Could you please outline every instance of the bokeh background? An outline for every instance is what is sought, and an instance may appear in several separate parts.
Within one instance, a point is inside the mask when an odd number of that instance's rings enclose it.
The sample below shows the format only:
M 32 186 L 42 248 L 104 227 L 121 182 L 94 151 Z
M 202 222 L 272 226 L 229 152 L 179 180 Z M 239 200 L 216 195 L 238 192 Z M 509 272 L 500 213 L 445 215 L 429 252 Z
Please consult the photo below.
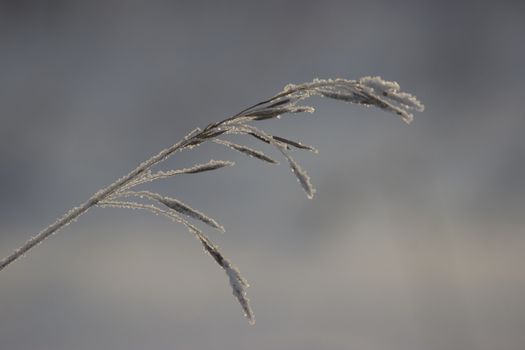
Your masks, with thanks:
M 20 260 L 0 273 L 0 349 L 257 349 L 520 350 L 525 346 L 525 325 L 525 87 L 525 7 L 523 1 L 123 1 L 56 1 L 2 0 L 0 8 L 0 255 L 6 255 L 64 212 L 194 128 L 221 119 L 280 90 L 286 84 L 319 78 L 377 75 L 399 82 L 403 89 L 415 93 L 428 107 L 409 127 L 383 111 L 316 99 L 317 114 L 290 117 L 260 125 L 277 134 L 315 145 L 321 154 L 295 154 L 319 190 L 314 200 L 308 200 L 284 164 L 275 168 L 214 145 L 176 156 L 165 167 L 180 167 L 213 159 L 235 160 L 235 168 L 163 181 L 150 188 L 181 199 L 215 217 L 228 229 L 225 235 L 208 232 L 251 282 L 249 293 L 257 318 L 257 326 L 249 327 L 233 297 L 224 274 L 182 227 L 145 213 L 115 209 L 95 209 Z

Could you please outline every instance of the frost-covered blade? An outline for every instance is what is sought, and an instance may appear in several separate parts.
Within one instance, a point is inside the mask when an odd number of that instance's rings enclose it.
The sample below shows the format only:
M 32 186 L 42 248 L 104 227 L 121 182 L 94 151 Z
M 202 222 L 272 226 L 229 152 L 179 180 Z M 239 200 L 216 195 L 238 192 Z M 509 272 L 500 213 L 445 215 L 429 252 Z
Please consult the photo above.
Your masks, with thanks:
M 107 200 L 101 202 L 97 205 L 102 208 L 115 208 L 132 209 L 136 209 L 145 210 L 156 215 L 160 215 L 164 216 L 173 221 L 177 223 L 183 224 L 190 232 L 195 234 L 201 232 L 196 227 L 172 211 L 163 210 L 151 204 L 145 204 L 136 202 L 124 201 L 105 201 Z
M 218 224 L 217 221 L 201 212 L 178 200 L 177 199 L 160 195 L 160 194 L 148 191 L 128 191 L 126 192 L 120 193 L 112 199 L 114 200 L 118 198 L 134 197 L 145 198 L 156 201 L 164 205 L 169 208 L 178 213 L 186 216 L 200 221 L 220 231 L 225 232 L 224 227 Z
M 284 155 L 288 162 L 292 172 L 295 176 L 303 189 L 306 193 L 309 199 L 312 199 L 316 191 L 314 187 L 312 186 L 310 178 L 306 171 L 302 169 L 299 165 L 289 154 L 283 147 L 280 147 L 279 150 Z
M 237 144 L 229 141 L 216 139 L 214 142 L 225 146 L 247 155 L 272 164 L 277 164 L 279 163 L 275 160 L 266 155 L 260 151 L 250 148 L 246 146 Z
M 189 168 L 185 168 L 181 169 L 165 171 L 158 171 L 154 173 L 150 171 L 145 172 L 143 176 L 132 182 L 123 189 L 127 190 L 142 184 L 155 181 L 161 179 L 163 179 L 182 174 L 193 174 L 210 171 L 216 170 L 225 167 L 229 166 L 233 166 L 235 163 L 231 161 L 215 160 L 210 160 L 209 162 L 202 164 L 197 164 Z
M 314 108 L 307 106 L 288 106 L 290 107 L 276 108 L 269 108 L 256 111 L 248 113 L 245 117 L 251 117 L 257 121 L 281 117 L 279 116 L 290 113 L 314 113 Z
M 303 144 L 299 142 L 280 137 L 273 135 L 275 136 L 272 136 L 273 139 L 280 142 L 294 147 L 300 149 L 311 151 L 311 152 L 318 153 L 318 150 L 311 146 Z
M 157 200 L 169 208 L 174 210 L 179 213 L 192 218 L 200 221 L 218 230 L 223 232 L 225 231 L 224 227 L 218 224 L 215 220 L 201 212 L 178 200 L 173 198 L 160 196 Z
M 397 82 L 389 81 L 384 81 L 381 77 L 366 77 L 359 79 L 360 83 L 367 86 L 371 88 L 379 95 L 389 99 L 409 109 L 415 110 L 419 112 L 424 112 L 424 106 L 416 97 L 409 93 L 403 92 L 400 91 L 400 87 Z
M 310 97 L 316 95 L 352 103 L 374 106 L 399 115 L 405 122 L 409 123 L 413 120 L 413 116 L 410 110 L 414 110 L 420 112 L 424 110 L 424 105 L 414 96 L 408 93 L 400 91 L 399 85 L 395 82 L 383 80 L 381 77 L 364 77 L 358 80 L 334 79 L 329 79 L 325 80 L 317 79 L 309 83 L 299 84 L 290 84 L 286 86 L 282 92 L 273 97 L 277 100 L 285 97 L 290 99 L 290 105 Z
M 235 163 L 231 161 L 213 160 L 212 160 L 207 163 L 194 165 L 193 167 L 187 168 L 180 170 L 180 173 L 188 174 L 192 174 L 210 171 L 219 169 L 225 167 L 229 166 L 233 166 Z
M 223 268 L 228 276 L 233 295 L 235 296 L 241 306 L 248 321 L 251 325 L 255 324 L 255 317 L 250 305 L 249 300 L 247 297 L 246 288 L 250 286 L 242 276 L 237 268 L 233 266 L 229 260 L 221 253 L 216 245 L 207 237 L 200 232 L 197 236 L 204 248 L 206 252 L 212 256 L 219 266 Z

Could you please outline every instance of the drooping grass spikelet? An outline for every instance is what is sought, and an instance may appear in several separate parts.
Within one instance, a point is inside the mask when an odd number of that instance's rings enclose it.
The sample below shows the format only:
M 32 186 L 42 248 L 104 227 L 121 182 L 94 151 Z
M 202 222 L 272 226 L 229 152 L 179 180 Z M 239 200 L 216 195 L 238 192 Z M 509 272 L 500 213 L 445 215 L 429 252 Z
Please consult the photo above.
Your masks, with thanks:
M 420 112 L 424 110 L 424 105 L 414 96 L 405 92 L 401 92 L 398 84 L 390 81 L 386 81 L 379 77 L 365 77 L 358 80 L 334 79 L 323 80 L 317 79 L 309 83 L 299 84 L 288 84 L 283 91 L 273 98 L 281 98 L 285 96 L 290 99 L 292 103 L 317 95 L 352 103 L 378 107 L 399 115 L 406 123 L 410 123 L 413 119 L 413 115 L 409 112 L 410 108 Z
M 277 164 L 279 163 L 275 160 L 266 155 L 260 151 L 250 148 L 246 146 L 237 144 L 229 141 L 216 139 L 212 141 L 230 148 L 254 158 L 273 164 Z
M 188 205 L 174 198 L 166 197 L 158 198 L 158 201 L 170 208 L 182 214 L 202 222 L 222 232 L 226 232 L 223 226 L 218 224 L 217 221 L 197 210 L 192 208 Z
M 175 211 L 176 212 L 186 216 L 200 221 L 222 232 L 226 232 L 223 226 L 217 223 L 217 221 L 205 214 L 174 198 L 163 196 L 159 194 L 148 191 L 126 191 L 128 192 L 119 193 L 117 198 L 124 197 L 140 197 L 145 198 L 156 201 Z
M 406 108 L 415 110 L 419 112 L 424 112 L 424 105 L 414 96 L 409 93 L 403 92 L 400 91 L 400 87 L 397 82 L 387 81 L 383 80 L 381 77 L 375 76 L 377 77 L 364 77 L 358 80 L 360 83 L 365 85 L 375 90 L 378 94 L 383 96 L 406 107 Z
M 273 135 L 272 138 L 277 141 L 294 147 L 296 148 L 310 151 L 314 153 L 318 153 L 317 149 L 311 146 L 300 143 L 301 142 L 291 140 Z
M 210 160 L 208 163 L 195 165 L 189 168 L 185 168 L 181 170 L 179 170 L 179 173 L 190 174 L 192 174 L 204 172 L 215 170 L 225 167 L 229 166 L 233 166 L 235 163 L 231 161 L 214 160 Z
M 258 111 L 253 111 L 246 115 L 246 117 L 252 117 L 253 120 L 258 121 L 269 119 L 278 118 L 283 115 L 290 113 L 312 113 L 315 111 L 314 108 L 307 106 L 290 106 L 286 108 L 270 108 L 262 109 Z
M 129 186 L 127 186 L 126 190 L 141 184 L 167 178 L 178 175 L 185 174 L 193 174 L 211 171 L 223 168 L 223 167 L 232 166 L 236 163 L 231 161 L 215 160 L 210 160 L 209 162 L 202 164 L 197 164 L 189 168 L 185 168 L 181 169 L 165 171 L 160 171 L 153 173 L 150 171 L 146 172 L 142 177 L 138 179 Z
M 283 155 L 284 155 L 288 162 L 292 172 L 295 176 L 303 189 L 306 193 L 308 198 L 312 199 L 316 191 L 312 184 L 309 176 L 306 171 L 302 169 L 299 165 L 288 153 L 282 146 L 279 149 Z
M 246 295 L 246 288 L 250 286 L 242 276 L 237 268 L 233 266 L 229 260 L 220 252 L 218 248 L 209 238 L 202 234 L 198 234 L 197 237 L 202 244 L 206 252 L 208 252 L 214 259 L 225 271 L 228 276 L 233 295 L 235 296 L 241 306 L 248 321 L 251 325 L 255 324 L 255 318 L 248 299 Z
M 196 227 L 175 213 L 171 211 L 163 210 L 151 204 L 145 204 L 136 202 L 122 201 L 101 201 L 97 206 L 104 208 L 113 208 L 134 209 L 138 209 L 145 210 L 156 215 L 161 215 L 166 217 L 174 222 L 183 224 L 191 233 L 197 233 L 201 231 Z

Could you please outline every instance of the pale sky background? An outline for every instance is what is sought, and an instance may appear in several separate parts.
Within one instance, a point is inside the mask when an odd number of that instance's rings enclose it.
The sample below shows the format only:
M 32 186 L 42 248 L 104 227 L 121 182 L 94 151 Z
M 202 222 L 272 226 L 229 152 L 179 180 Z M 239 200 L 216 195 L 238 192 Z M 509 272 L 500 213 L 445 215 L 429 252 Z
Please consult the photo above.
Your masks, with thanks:
M 3 257 L 72 207 L 193 129 L 224 118 L 279 91 L 287 83 L 334 77 L 357 78 L 371 74 L 398 81 L 404 89 L 417 95 L 428 108 L 409 126 L 383 111 L 316 99 L 317 113 L 259 124 L 276 134 L 313 144 L 321 153 L 296 155 L 319 192 L 309 201 L 285 165 L 273 167 L 212 145 L 171 159 L 166 169 L 214 159 L 235 160 L 237 167 L 164 181 L 150 188 L 181 199 L 218 219 L 227 228 L 225 235 L 207 231 L 252 284 L 248 290 L 258 323 L 250 328 L 231 294 L 225 275 L 182 227 L 145 213 L 113 209 L 95 209 L 0 273 L 0 346 L 1 350 L 198 349 L 522 350 L 525 339 L 525 113 L 522 102 L 525 95 L 525 7 L 522 1 L 123 1 L 56 1 L 2 0 L 0 4 L 0 253 Z

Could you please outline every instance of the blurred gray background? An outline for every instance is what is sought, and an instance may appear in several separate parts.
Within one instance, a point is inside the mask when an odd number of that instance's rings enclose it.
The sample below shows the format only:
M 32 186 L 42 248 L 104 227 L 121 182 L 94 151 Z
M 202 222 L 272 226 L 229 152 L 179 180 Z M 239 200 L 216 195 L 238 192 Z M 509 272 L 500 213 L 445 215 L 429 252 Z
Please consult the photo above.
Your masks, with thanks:
M 235 168 L 163 181 L 150 188 L 179 198 L 217 218 L 228 229 L 225 235 L 208 232 L 251 282 L 249 293 L 258 322 L 254 328 L 247 325 L 221 270 L 182 227 L 145 213 L 115 209 L 95 209 L 0 273 L 0 349 L 288 349 L 436 350 L 440 349 L 519 350 L 525 345 L 525 108 L 525 7 L 523 1 L 208 1 L 56 1 L 0 0 L 0 255 L 6 255 L 66 211 L 195 127 L 222 119 L 278 91 L 286 84 L 320 78 L 378 75 L 399 82 L 404 90 L 415 93 L 428 108 L 409 126 L 383 111 L 316 99 L 317 114 L 285 118 L 259 125 L 277 134 L 317 146 L 320 155 L 296 153 L 296 158 L 309 172 L 318 191 L 315 200 L 308 200 L 285 165 L 273 167 L 218 147 L 207 146 L 171 159 L 165 169 L 214 159 L 236 160 Z

